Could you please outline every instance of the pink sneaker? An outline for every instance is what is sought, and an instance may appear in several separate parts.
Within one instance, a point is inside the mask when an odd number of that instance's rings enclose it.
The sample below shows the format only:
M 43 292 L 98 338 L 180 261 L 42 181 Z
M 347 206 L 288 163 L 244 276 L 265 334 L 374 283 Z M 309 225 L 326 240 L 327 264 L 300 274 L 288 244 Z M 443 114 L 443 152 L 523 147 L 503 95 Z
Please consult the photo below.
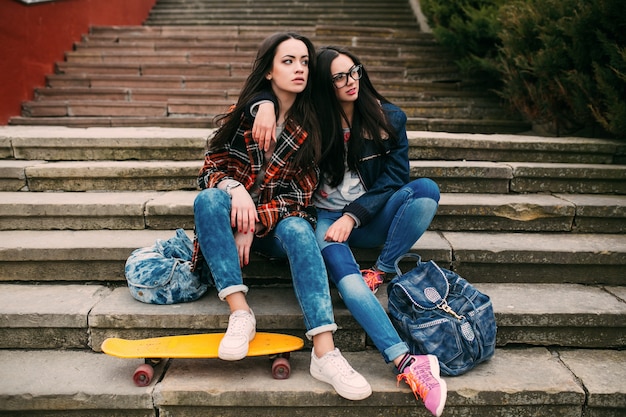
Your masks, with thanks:
M 414 355 L 412 364 L 405 368 L 403 373 L 397 376 L 398 384 L 402 379 L 409 385 L 416 398 L 420 397 L 424 403 L 425 407 L 434 415 L 438 417 L 442 414 L 446 402 L 447 394 L 447 385 L 445 381 L 440 378 L 440 371 L 438 361 L 435 355 Z
M 384 282 L 385 272 L 377 270 L 373 268 L 368 269 L 360 271 L 363 276 L 364 280 L 373 293 L 375 294 L 382 283 Z

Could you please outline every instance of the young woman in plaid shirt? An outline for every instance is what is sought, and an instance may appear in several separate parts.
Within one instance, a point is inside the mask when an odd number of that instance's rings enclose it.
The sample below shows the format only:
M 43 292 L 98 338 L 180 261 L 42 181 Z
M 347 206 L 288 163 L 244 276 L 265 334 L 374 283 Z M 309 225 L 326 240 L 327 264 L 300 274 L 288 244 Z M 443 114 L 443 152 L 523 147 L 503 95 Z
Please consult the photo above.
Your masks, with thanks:
M 220 298 L 228 303 L 231 312 L 228 328 L 219 348 L 219 357 L 225 360 L 239 360 L 247 355 L 249 341 L 255 337 L 256 320 L 246 298 L 248 287 L 243 284 L 241 268 L 248 264 L 251 251 L 260 252 L 272 258 L 287 258 L 290 264 L 294 289 L 302 310 L 307 331 L 306 336 L 313 341 L 310 370 L 312 377 L 332 385 L 341 396 L 353 400 L 364 399 L 372 393 L 369 383 L 352 368 L 334 345 L 333 334 L 336 329 L 330 296 L 327 272 L 314 234 L 315 216 L 309 209 L 319 178 L 318 162 L 322 153 L 318 122 L 312 107 L 310 75 L 314 68 L 314 47 L 306 37 L 292 33 L 280 33 L 268 37 L 261 45 L 251 73 L 241 91 L 238 102 L 230 111 L 219 119 L 219 127 L 211 141 L 198 180 L 201 190 L 194 203 L 195 227 L 196 234 L 194 264 L 198 268 L 209 268 Z M 274 139 L 263 149 L 251 138 L 252 120 L 246 112 L 246 103 L 261 91 L 270 91 L 277 104 L 277 126 Z

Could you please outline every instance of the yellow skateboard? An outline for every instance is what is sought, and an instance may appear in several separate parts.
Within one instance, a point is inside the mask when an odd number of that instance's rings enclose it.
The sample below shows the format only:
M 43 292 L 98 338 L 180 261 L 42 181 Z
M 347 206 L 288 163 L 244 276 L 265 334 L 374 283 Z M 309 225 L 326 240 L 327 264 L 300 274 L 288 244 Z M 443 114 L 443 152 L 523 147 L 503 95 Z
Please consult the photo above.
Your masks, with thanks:
M 148 386 L 152 380 L 154 373 L 154 368 L 162 359 L 171 358 L 217 358 L 218 346 L 225 333 L 214 333 L 212 334 L 201 334 L 170 336 L 135 340 L 116 338 L 108 338 L 103 342 L 101 347 L 103 352 L 109 355 L 124 358 L 139 358 L 144 359 L 146 363 L 138 367 L 133 374 L 134 383 L 138 386 Z M 250 342 L 248 356 L 258 356 L 269 355 L 273 361 L 272 366 L 272 376 L 276 379 L 287 379 L 290 374 L 289 353 L 301 349 L 304 345 L 304 341 L 298 337 L 281 334 L 257 332 L 255 338 Z

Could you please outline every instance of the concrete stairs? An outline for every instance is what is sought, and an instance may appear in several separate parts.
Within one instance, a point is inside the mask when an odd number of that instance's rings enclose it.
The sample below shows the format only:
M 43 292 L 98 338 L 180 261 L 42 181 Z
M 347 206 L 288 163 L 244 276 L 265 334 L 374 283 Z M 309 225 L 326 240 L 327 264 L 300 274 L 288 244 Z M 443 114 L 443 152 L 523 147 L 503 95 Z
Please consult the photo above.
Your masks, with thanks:
M 103 339 L 114 336 L 136 338 L 163 335 L 223 331 L 228 321 L 228 310 L 212 290 L 197 302 L 172 306 L 145 305 L 132 299 L 124 283 L 123 266 L 132 250 L 172 236 L 175 228 L 183 227 L 192 235 L 195 180 L 210 129 L 151 128 L 86 128 L 11 126 L 0 129 L 0 367 L 4 376 L 0 386 L 0 415 L 103 416 L 289 415 L 429 415 L 405 386 L 396 387 L 391 367 L 385 363 L 332 289 L 337 324 L 336 342 L 356 368 L 366 376 L 375 390 L 372 397 L 359 403 L 342 400 L 329 387 L 313 380 L 308 373 L 308 345 L 293 357 L 294 374 L 285 382 L 271 380 L 266 359 L 248 359 L 234 364 L 213 360 L 171 360 L 157 370 L 158 380 L 147 388 L 134 387 L 129 376 L 140 361 L 111 358 L 99 352 Z M 460 377 L 447 378 L 449 393 L 445 415 L 484 416 L 616 416 L 625 413 L 626 335 L 626 209 L 624 145 L 610 140 L 410 131 L 412 175 L 435 178 L 443 192 L 439 211 L 429 231 L 411 250 L 454 269 L 492 297 L 498 322 L 498 349 L 493 360 Z M 260 330 L 304 335 L 302 317 L 291 288 L 287 265 L 254 258 L 244 272 Z M 355 254 L 363 266 L 372 264 L 378 253 L 373 250 L 360 250 Z M 377 294 L 386 307 L 386 290 Z
M 143 27 L 94 27 L 66 53 L 65 60 L 57 63 L 55 73 L 48 75 L 45 87 L 35 89 L 33 101 L 24 102 L 22 114 L 9 120 L 11 125 L 54 125 L 78 127 L 99 126 L 146 126 L 213 128 L 213 118 L 235 101 L 240 87 L 247 74 L 259 43 L 268 34 L 281 30 L 294 30 L 309 36 L 317 46 L 332 44 L 348 46 L 361 57 L 380 91 L 403 107 L 409 117 L 408 128 L 414 130 L 486 133 L 516 133 L 529 131 L 530 125 L 504 109 L 500 101 L 483 82 L 462 78 L 453 63 L 453 57 L 435 41 L 432 34 L 421 32 L 410 2 L 402 0 L 384 2 L 355 0 L 303 2 L 292 0 L 235 1 L 227 3 L 209 0 L 185 1 L 158 1 Z
M 170 360 L 158 367 L 156 381 L 144 389 L 132 385 L 132 370 L 143 361 L 112 358 L 100 352 L 101 341 L 112 336 L 135 338 L 163 335 L 224 331 L 229 311 L 212 290 L 196 302 L 171 306 L 146 305 L 133 300 L 125 286 L 124 263 L 132 250 L 172 236 L 178 227 L 192 235 L 195 182 L 214 117 L 235 100 L 260 39 L 282 27 L 310 35 L 318 46 L 330 43 L 348 45 L 363 58 L 377 86 L 408 113 L 412 177 L 432 177 L 443 190 L 439 210 L 429 230 L 411 250 L 455 270 L 492 297 L 498 324 L 496 357 L 463 376 L 446 379 L 449 390 L 444 416 L 499 416 L 612 417 L 626 415 L 626 148 L 623 142 L 583 138 L 551 138 L 507 134 L 528 131 L 528 125 L 503 112 L 498 102 L 477 83 L 461 79 L 431 35 L 420 32 L 409 1 L 230 1 L 159 0 L 144 27 L 94 27 L 57 66 L 57 70 L 10 126 L 0 127 L 0 416 L 351 416 L 430 415 L 404 384 L 397 387 L 393 373 L 332 289 L 338 331 L 334 339 L 354 367 L 368 378 L 375 393 L 365 401 L 351 402 L 338 397 L 330 387 L 314 380 L 308 373 L 310 343 L 292 357 L 293 375 L 286 381 L 272 380 L 265 357 L 230 363 L 217 360 Z M 260 330 L 302 335 L 306 329 L 290 283 L 288 266 L 256 258 L 243 270 Z M 354 251 L 364 268 L 378 257 L 374 249 Z M 377 293 L 381 304 L 387 306 L 385 287 Z
M 152 10 L 146 22 L 149 25 L 241 25 L 243 21 L 248 26 L 283 26 L 298 27 L 321 24 L 325 25 L 330 24 L 358 26 L 389 27 L 405 29 L 414 29 L 417 21 L 409 1 L 394 0 L 384 2 L 368 0 L 358 2 L 349 0 L 340 1 L 326 0 L 318 0 L 314 2 L 307 2 L 275 0 L 263 0 L 257 1 L 237 0 L 231 1 L 226 4 L 213 0 L 182 1 L 178 0 L 159 0 Z

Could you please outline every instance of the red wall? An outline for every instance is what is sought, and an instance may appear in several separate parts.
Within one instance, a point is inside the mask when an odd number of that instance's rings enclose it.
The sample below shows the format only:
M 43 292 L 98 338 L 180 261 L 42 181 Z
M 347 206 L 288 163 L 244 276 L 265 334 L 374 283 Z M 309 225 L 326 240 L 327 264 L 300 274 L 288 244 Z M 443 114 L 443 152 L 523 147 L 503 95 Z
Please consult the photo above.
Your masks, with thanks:
M 88 33 L 90 26 L 112 25 L 119 26 L 142 24 L 156 0 L 63 0 L 27 5 L 15 0 L 0 0 L 0 125 L 6 125 L 11 116 L 19 115 L 21 111 L 21 101 L 32 100 L 34 87 L 45 86 L 45 75 L 54 72 L 54 62 L 63 61 L 65 52 L 71 50 L 74 42 L 79 41 L 82 35 Z

